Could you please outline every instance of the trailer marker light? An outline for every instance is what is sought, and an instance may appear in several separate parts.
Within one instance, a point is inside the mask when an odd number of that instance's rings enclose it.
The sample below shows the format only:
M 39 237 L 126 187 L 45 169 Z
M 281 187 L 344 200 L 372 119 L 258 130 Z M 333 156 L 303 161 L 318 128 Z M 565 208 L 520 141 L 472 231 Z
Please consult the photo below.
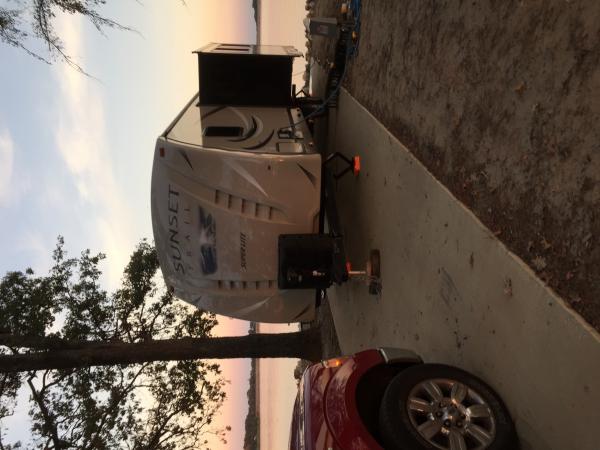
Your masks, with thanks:
M 159 150 L 160 157 L 164 157 L 165 155 L 165 150 L 162 146 Z
M 344 363 L 350 359 L 349 357 L 343 357 L 345 356 L 341 357 L 340 357 L 322 361 L 322 366 L 325 368 L 337 368 L 344 364 Z
M 353 167 L 352 169 L 355 176 L 356 176 L 360 173 L 361 169 L 361 163 L 360 158 L 359 156 L 355 156 L 354 158 L 353 156 Z

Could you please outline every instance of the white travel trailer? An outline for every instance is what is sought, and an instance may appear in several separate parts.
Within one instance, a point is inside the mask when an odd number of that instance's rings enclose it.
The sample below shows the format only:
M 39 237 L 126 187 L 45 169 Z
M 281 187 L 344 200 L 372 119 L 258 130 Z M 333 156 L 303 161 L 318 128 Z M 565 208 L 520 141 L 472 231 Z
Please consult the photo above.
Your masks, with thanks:
M 247 320 L 266 322 L 294 322 L 310 320 L 315 315 L 315 291 L 347 276 L 344 268 L 332 268 L 332 252 L 342 255 L 334 239 L 321 234 L 322 159 L 314 144 L 302 110 L 295 102 L 291 82 L 293 58 L 300 55 L 294 48 L 230 44 L 212 44 L 198 51 L 200 89 L 156 142 L 152 175 L 151 200 L 153 231 L 161 268 L 167 284 L 177 297 L 211 312 Z

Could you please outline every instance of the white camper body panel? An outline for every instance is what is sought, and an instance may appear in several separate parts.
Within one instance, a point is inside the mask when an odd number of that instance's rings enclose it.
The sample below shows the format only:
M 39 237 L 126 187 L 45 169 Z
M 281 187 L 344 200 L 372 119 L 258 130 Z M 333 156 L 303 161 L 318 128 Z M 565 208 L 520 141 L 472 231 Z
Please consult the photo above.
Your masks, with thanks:
M 197 99 L 193 99 L 156 144 L 152 177 L 151 200 L 154 237 L 164 278 L 177 297 L 208 311 L 247 320 L 266 322 L 293 322 L 310 320 L 314 317 L 315 290 L 279 290 L 277 286 L 278 272 L 278 237 L 282 234 L 312 233 L 317 231 L 320 206 L 321 178 L 321 156 L 312 149 L 310 132 L 304 123 L 294 126 L 292 134 L 285 130 L 303 118 L 296 108 L 262 108 L 219 106 L 198 107 Z M 208 127 L 214 127 L 220 136 L 207 132 Z

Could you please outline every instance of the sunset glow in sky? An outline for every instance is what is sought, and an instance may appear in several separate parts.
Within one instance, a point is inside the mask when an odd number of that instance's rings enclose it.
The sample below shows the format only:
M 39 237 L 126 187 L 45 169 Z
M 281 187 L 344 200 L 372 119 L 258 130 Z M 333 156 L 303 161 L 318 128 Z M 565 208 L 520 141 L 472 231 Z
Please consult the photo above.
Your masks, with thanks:
M 158 0 L 134 1 L 112 0 L 101 10 L 102 14 L 132 28 L 138 32 L 110 30 L 103 36 L 84 20 L 71 16 L 57 18 L 56 30 L 63 40 L 67 51 L 92 77 L 86 77 L 60 61 L 50 67 L 13 48 L 0 44 L 0 227 L 0 271 L 32 268 L 41 273 L 49 268 L 51 253 L 59 234 L 65 237 L 67 248 L 73 256 L 86 248 L 107 253 L 104 283 L 108 291 L 118 286 L 122 271 L 136 243 L 142 238 L 152 239 L 150 215 L 150 175 L 155 140 L 197 90 L 197 60 L 192 51 L 210 42 L 255 42 L 255 29 L 250 0 L 189 0 L 185 2 Z M 241 360 L 223 362 L 224 376 L 231 381 L 227 389 L 230 400 L 223 407 L 220 422 L 234 427 L 229 439 L 231 448 L 240 448 L 247 405 L 246 396 L 249 362 Z M 222 318 L 217 333 L 221 335 L 246 334 L 248 323 Z M 25 409 L 8 424 L 9 437 L 29 436 Z
M 31 267 L 38 273 L 44 273 L 51 265 L 51 255 L 58 235 L 65 236 L 66 249 L 75 257 L 84 249 L 106 253 L 103 284 L 110 292 L 118 286 L 123 269 L 137 242 L 143 238 L 152 239 L 150 208 L 150 177 L 155 140 L 197 91 L 197 58 L 192 52 L 210 42 L 255 43 L 256 37 L 251 0 L 143 0 L 109 0 L 101 13 L 137 31 L 106 30 L 105 37 L 86 21 L 73 16 L 57 17 L 56 32 L 63 39 L 67 53 L 92 77 L 87 77 L 61 62 L 47 65 L 14 48 L 0 44 L 0 272 Z M 295 387 L 292 375 L 295 360 L 263 360 L 265 380 L 276 398 L 261 398 L 273 423 L 262 422 L 265 445 L 274 448 L 286 448 Z M 304 0 L 262 0 L 263 9 L 262 32 L 263 43 L 292 45 L 304 52 Z M 247 403 L 249 360 L 221 361 L 224 377 L 230 381 L 227 387 L 228 398 L 221 411 L 219 426 L 232 425 L 226 448 L 242 449 Z M 27 403 L 5 424 L 8 441 L 28 438 Z M 247 335 L 248 323 L 221 316 L 216 335 Z M 300 59 L 295 62 L 294 82 L 301 86 L 304 61 Z M 279 328 L 265 327 L 264 331 L 283 331 Z

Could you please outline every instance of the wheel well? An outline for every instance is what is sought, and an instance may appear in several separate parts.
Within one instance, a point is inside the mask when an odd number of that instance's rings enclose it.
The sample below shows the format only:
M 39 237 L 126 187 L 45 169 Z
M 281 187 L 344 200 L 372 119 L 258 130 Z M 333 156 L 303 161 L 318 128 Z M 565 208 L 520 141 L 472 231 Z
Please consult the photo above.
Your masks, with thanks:
M 381 364 L 372 368 L 363 375 L 359 381 L 356 391 L 356 402 L 359 415 L 363 423 L 371 435 L 376 439 L 379 444 L 383 446 L 379 433 L 378 424 L 379 409 L 384 392 L 391 381 L 398 373 L 407 368 L 414 365 L 414 363 L 399 363 L 395 364 Z

